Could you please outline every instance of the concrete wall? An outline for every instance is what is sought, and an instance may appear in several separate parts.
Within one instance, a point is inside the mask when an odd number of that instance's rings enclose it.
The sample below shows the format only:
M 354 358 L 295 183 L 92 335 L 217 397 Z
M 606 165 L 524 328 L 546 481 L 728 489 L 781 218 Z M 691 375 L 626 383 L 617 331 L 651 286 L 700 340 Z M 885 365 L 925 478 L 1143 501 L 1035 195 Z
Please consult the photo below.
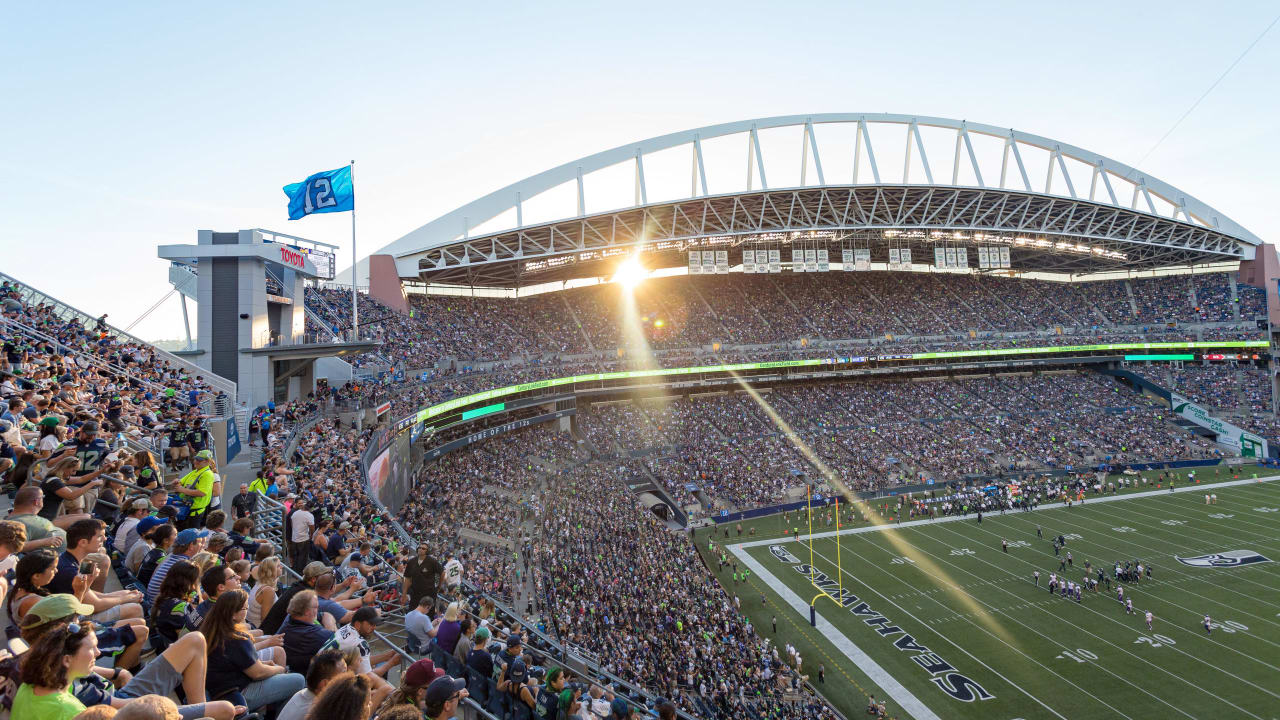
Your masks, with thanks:
M 389 255 L 374 255 L 369 258 L 369 292 L 371 297 L 393 309 L 404 314 L 408 314 L 409 310 L 407 299 L 393 257 Z

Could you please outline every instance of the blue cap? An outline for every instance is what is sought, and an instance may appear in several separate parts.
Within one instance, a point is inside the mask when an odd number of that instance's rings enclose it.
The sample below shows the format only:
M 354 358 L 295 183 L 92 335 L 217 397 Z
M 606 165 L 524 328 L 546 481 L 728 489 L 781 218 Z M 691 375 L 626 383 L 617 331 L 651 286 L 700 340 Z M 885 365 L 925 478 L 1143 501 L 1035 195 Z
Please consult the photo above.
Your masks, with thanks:
M 208 537 L 211 533 L 208 529 L 192 529 L 188 528 L 178 533 L 174 545 L 181 546 L 191 545 L 196 539 Z
M 152 529 L 160 525 L 167 524 L 166 520 L 157 516 L 149 516 L 140 520 L 136 528 L 137 533 L 141 536 Z

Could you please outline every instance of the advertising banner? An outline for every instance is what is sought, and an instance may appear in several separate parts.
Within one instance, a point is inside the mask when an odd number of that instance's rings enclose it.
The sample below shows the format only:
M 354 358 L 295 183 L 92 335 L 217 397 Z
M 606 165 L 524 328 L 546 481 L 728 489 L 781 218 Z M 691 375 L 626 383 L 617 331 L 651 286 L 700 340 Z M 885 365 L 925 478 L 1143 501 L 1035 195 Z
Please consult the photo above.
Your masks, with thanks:
M 1232 424 L 1211 416 L 1206 409 L 1192 402 L 1187 398 L 1175 393 L 1171 393 L 1171 401 L 1174 413 L 1216 434 L 1218 442 L 1240 452 L 1243 457 L 1267 457 L 1267 443 L 1265 439 L 1246 431 Z

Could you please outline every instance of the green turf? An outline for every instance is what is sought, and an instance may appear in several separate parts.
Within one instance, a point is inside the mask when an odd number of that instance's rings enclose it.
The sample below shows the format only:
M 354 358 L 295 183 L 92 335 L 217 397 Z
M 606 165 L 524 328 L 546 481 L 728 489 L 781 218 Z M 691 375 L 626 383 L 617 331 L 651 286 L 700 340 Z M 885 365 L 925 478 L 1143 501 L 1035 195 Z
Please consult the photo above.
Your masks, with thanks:
M 778 513 L 735 523 L 727 523 L 716 528 L 719 539 L 726 542 L 738 539 L 736 526 L 741 525 L 742 529 L 741 540 L 745 541 L 776 537 L 789 537 L 793 528 L 798 528 L 803 535 L 809 533 L 807 516 L 803 510 L 786 513 Z M 1174 477 L 1176 486 L 1187 485 L 1189 472 L 1195 471 L 1198 484 L 1212 484 L 1243 478 L 1264 476 L 1275 473 L 1274 469 L 1251 464 L 1234 467 L 1223 466 L 1181 469 L 1163 472 Z M 893 507 L 897 500 L 896 496 L 867 500 L 867 506 L 873 510 L 883 519 L 894 519 Z M 1143 471 L 1138 475 L 1148 480 L 1147 485 L 1121 489 L 1116 493 L 1121 495 L 1147 491 L 1156 488 L 1161 471 Z M 822 532 L 834 529 L 834 516 L 825 508 L 814 511 L 813 532 Z M 842 527 L 850 521 L 851 512 L 842 501 Z M 852 513 L 854 527 L 871 524 L 871 520 L 863 521 L 857 513 Z M 1117 483 L 1122 476 L 1118 474 L 1108 476 L 1108 481 Z M 940 485 L 937 492 L 942 495 L 946 490 Z M 826 524 L 827 515 L 831 515 L 831 525 Z M 903 520 L 911 519 L 904 514 Z
M 844 587 L 902 631 L 880 635 L 859 616 L 824 598 L 817 607 L 842 633 L 941 718 L 1274 718 L 1280 709 L 1280 510 L 1280 481 L 1215 489 L 1220 504 L 1208 507 L 1199 491 L 986 517 L 981 525 L 969 520 L 842 535 L 839 541 Z M 816 684 L 818 664 L 826 665 L 826 682 L 818 688 L 849 717 L 864 716 L 866 694 L 885 695 L 800 613 L 787 606 L 759 573 L 736 587 L 726 571 L 720 580 L 742 599 L 742 607 L 764 636 L 796 645 L 805 659 L 805 671 Z M 1043 586 L 1060 565 L 1047 538 L 1066 533 L 1075 564 L 1067 578 L 1079 582 L 1086 558 L 1096 564 L 1138 558 L 1154 566 L 1154 581 L 1125 586 L 1138 614 L 1126 615 L 1112 592 L 1087 593 L 1082 604 L 1049 595 Z M 911 658 L 921 652 L 893 646 L 906 634 L 995 696 L 991 700 L 956 701 L 929 681 L 936 677 Z M 806 602 L 816 594 L 808 578 L 761 545 L 745 551 Z M 1238 568 L 1197 568 L 1179 564 L 1174 558 L 1238 549 L 1255 550 L 1274 561 Z M 814 568 L 836 579 L 837 541 L 832 537 L 813 541 Z M 809 561 L 809 544 L 783 540 L 781 545 L 803 565 Z M 1200 623 L 1206 613 L 1223 624 L 1207 637 Z M 1154 631 L 1147 632 L 1142 613 L 1149 608 L 1155 615 Z M 1002 538 L 1014 543 L 1007 555 L 999 548 Z M 1030 579 L 1037 568 L 1042 576 L 1038 590 Z M 776 613 L 779 627 L 774 636 L 769 618 Z M 891 700 L 891 714 L 906 716 Z M 1043 526 L 1045 539 L 1036 538 L 1036 525 Z

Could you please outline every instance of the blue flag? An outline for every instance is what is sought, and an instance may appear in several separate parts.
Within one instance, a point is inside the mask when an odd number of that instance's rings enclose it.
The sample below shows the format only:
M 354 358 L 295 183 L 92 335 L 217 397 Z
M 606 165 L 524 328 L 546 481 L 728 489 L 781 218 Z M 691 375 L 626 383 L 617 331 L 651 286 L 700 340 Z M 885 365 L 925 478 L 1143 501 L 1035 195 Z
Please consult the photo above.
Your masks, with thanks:
M 354 211 L 354 192 L 352 183 L 350 165 L 338 169 L 317 173 L 308 177 L 305 181 L 284 186 L 283 190 L 289 198 L 288 212 L 290 220 L 297 220 L 309 214 Z

